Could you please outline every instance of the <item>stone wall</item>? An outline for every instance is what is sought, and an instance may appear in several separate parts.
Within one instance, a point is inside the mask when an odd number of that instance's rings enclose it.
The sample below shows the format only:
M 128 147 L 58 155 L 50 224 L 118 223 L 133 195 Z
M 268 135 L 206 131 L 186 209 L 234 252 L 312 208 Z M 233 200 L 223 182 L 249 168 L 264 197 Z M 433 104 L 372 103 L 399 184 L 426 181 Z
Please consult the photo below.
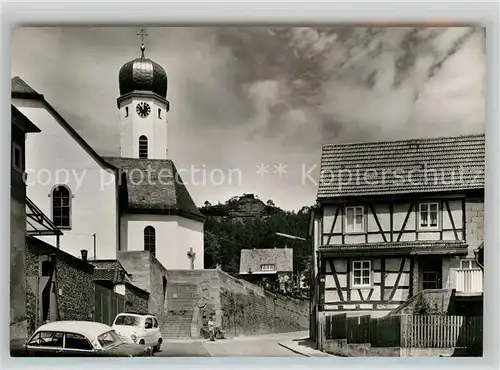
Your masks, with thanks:
M 484 240 L 484 198 L 478 199 L 467 199 L 466 204 L 465 210 L 466 232 L 466 239 L 469 246 L 469 257 L 474 257 L 473 250 L 477 248 Z
M 131 284 L 125 284 L 126 309 L 127 311 L 148 312 L 148 308 L 149 294 L 137 288 Z
M 168 270 L 169 310 L 190 310 L 197 311 L 195 319 L 199 329 L 205 325 L 210 316 L 214 317 L 215 325 L 220 327 L 226 332 L 226 336 L 231 337 L 243 335 L 260 334 L 306 330 L 309 326 L 309 301 L 295 299 L 267 291 L 244 280 L 239 280 L 219 270 Z M 196 293 L 192 292 L 187 298 L 183 296 L 180 302 L 173 295 L 176 290 L 172 287 L 189 286 L 198 286 Z
M 204 325 L 208 320 L 209 316 L 214 316 L 216 326 L 221 326 L 221 308 L 218 270 L 168 270 L 168 299 L 172 301 L 168 305 L 168 309 L 173 311 L 190 310 L 194 310 L 196 305 L 201 324 Z
M 21 172 L 17 171 L 11 165 L 11 170 L 10 191 L 11 195 L 10 226 L 10 339 L 24 339 L 27 335 L 26 308 L 26 282 L 25 265 L 26 221 L 25 208 L 26 186 L 22 178 Z M 23 153 L 25 146 L 25 133 L 20 130 L 16 125 L 12 124 L 11 137 L 12 135 L 12 142 L 20 146 Z M 22 164 L 24 171 L 24 161 Z
M 118 259 L 126 271 L 130 274 L 133 284 L 149 293 L 149 297 L 147 310 L 156 316 L 161 325 L 165 321 L 166 301 L 166 290 L 168 283 L 167 271 L 156 258 L 147 251 L 122 251 L 118 253 Z
M 37 314 L 37 305 L 36 292 L 33 291 L 30 285 L 26 283 L 26 311 L 27 327 L 28 335 L 31 335 L 35 330 L 37 326 L 36 320 Z M 26 276 L 37 276 L 39 273 L 39 255 L 29 251 L 28 246 L 26 246 L 25 251 L 25 262 Z
M 57 295 L 59 320 L 73 320 L 92 321 L 94 314 L 94 296 L 93 267 L 89 264 L 82 262 L 78 264 L 68 258 L 58 256 L 56 264 L 56 268 L 58 296 Z
M 305 300 L 300 300 L 267 291 L 246 281 L 237 279 L 219 270 L 222 319 L 222 329 L 232 336 L 255 334 L 262 334 L 306 330 L 309 326 L 309 302 Z
M 26 277 L 35 277 L 41 275 L 40 266 L 40 258 L 46 258 L 51 254 L 55 254 L 56 281 L 58 316 L 58 320 L 70 320 L 93 321 L 94 299 L 93 266 L 83 261 L 56 248 L 34 238 L 29 238 L 26 243 L 25 254 Z M 26 284 L 26 314 L 28 325 L 28 333 L 30 334 L 37 328 L 37 318 L 39 309 L 39 303 L 37 299 L 37 293 L 31 288 L 30 284 Z
M 452 304 L 453 296 L 452 297 L 453 291 L 449 289 L 430 289 L 419 292 L 397 308 L 390 312 L 390 315 L 408 315 L 413 314 L 415 308 L 421 299 L 423 300 L 422 304 L 424 304 L 436 314 L 447 314 L 449 311 Z
M 168 282 L 167 271 L 159 261 L 149 253 L 150 275 L 150 288 L 149 292 L 150 294 L 148 308 L 150 312 L 155 313 L 160 323 L 165 322 L 165 312 L 167 300 L 166 294 Z
M 14 196 L 11 199 L 10 252 L 10 321 L 11 331 L 10 335 L 11 339 L 21 339 L 27 337 L 26 306 L 26 295 L 25 252 L 24 254 L 26 240 L 25 239 L 25 227 L 26 223 L 25 210 L 25 203 Z

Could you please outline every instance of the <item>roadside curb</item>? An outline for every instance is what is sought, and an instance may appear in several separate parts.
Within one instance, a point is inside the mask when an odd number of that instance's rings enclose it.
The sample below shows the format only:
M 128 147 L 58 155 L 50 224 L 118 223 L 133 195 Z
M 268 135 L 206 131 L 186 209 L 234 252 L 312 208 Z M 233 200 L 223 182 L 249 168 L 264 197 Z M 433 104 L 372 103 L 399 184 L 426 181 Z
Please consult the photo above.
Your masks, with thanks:
M 293 352 L 303 356 L 306 357 L 311 357 L 311 356 L 294 349 L 280 342 L 277 343 L 282 347 L 287 349 Z

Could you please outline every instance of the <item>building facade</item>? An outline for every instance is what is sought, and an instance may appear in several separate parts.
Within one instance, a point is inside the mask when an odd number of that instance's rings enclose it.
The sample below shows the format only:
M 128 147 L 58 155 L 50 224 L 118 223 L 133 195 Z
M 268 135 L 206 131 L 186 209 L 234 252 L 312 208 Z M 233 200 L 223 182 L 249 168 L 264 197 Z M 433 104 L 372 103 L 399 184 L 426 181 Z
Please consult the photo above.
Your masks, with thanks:
M 465 136 L 388 142 L 330 145 L 323 146 L 317 206 L 312 209 L 310 233 L 315 255 L 312 282 L 311 309 L 314 321 L 319 311 L 327 314 L 346 313 L 351 315 L 370 314 L 375 317 L 386 315 L 420 292 L 431 291 L 451 291 L 458 295 L 482 295 L 482 272 L 477 263 L 474 251 L 483 243 L 484 215 L 484 135 Z
M 10 335 L 11 339 L 25 338 L 27 334 L 26 307 L 26 277 L 25 256 L 26 234 L 27 229 L 26 222 L 26 187 L 23 176 L 25 168 L 25 138 L 27 133 L 39 133 L 40 129 L 33 124 L 29 119 L 13 106 L 11 106 L 11 192 L 10 212 L 11 214 L 10 231 Z
M 12 101 L 14 106 L 42 129 L 37 138 L 28 137 L 26 145 L 26 171 L 28 175 L 27 195 L 51 220 L 65 234 L 60 237 L 60 248 L 76 257 L 80 257 L 81 250 L 88 250 L 89 259 L 117 259 L 118 252 L 129 251 L 149 251 L 165 268 L 186 269 L 204 269 L 204 216 L 199 212 L 174 163 L 169 157 L 167 136 L 169 103 L 167 99 L 167 74 L 160 65 L 144 56 L 144 48 L 141 48 L 141 56 L 125 63 L 119 71 L 118 80 L 120 95 L 117 100 L 119 115 L 120 150 L 116 157 L 101 157 L 77 132 L 47 100 L 19 77 L 12 78 Z M 50 237 L 41 235 L 40 239 L 50 243 Z

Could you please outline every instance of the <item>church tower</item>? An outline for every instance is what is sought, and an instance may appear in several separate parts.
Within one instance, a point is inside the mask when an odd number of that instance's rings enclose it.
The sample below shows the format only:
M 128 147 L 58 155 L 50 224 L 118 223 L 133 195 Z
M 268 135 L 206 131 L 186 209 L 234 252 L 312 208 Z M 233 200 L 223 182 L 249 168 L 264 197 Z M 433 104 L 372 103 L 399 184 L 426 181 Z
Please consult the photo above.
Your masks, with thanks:
M 163 67 L 144 56 L 145 48 L 143 37 L 148 35 L 142 31 L 138 35 L 142 36 L 141 57 L 125 63 L 121 68 L 119 74 L 119 83 L 120 97 L 116 100 L 120 114 L 120 156 L 126 158 L 157 159 L 167 159 L 167 116 L 169 109 L 169 102 L 167 98 L 167 75 Z

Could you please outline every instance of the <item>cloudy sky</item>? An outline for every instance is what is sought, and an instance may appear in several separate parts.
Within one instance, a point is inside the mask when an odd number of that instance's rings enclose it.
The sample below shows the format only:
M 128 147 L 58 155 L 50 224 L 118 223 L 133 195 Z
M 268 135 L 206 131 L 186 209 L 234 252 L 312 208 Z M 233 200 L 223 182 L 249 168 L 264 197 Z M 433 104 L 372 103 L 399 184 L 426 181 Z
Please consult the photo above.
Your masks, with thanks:
M 197 204 L 225 202 L 231 196 L 253 193 L 263 200 L 273 199 L 276 204 L 286 209 L 296 209 L 315 203 L 321 144 L 465 134 L 482 132 L 485 118 L 485 34 L 482 28 L 364 28 L 348 26 L 309 28 L 147 28 L 146 55 L 164 67 L 169 77 L 169 155 L 180 169 L 193 168 L 200 171 L 184 179 Z M 140 56 L 138 28 L 18 28 L 12 34 L 12 76 L 19 76 L 45 97 L 101 155 L 117 155 L 119 151 L 119 130 L 117 105 L 119 68 L 126 62 Z M 262 163 L 266 166 L 264 174 L 255 172 Z M 275 168 L 281 164 L 281 177 Z

